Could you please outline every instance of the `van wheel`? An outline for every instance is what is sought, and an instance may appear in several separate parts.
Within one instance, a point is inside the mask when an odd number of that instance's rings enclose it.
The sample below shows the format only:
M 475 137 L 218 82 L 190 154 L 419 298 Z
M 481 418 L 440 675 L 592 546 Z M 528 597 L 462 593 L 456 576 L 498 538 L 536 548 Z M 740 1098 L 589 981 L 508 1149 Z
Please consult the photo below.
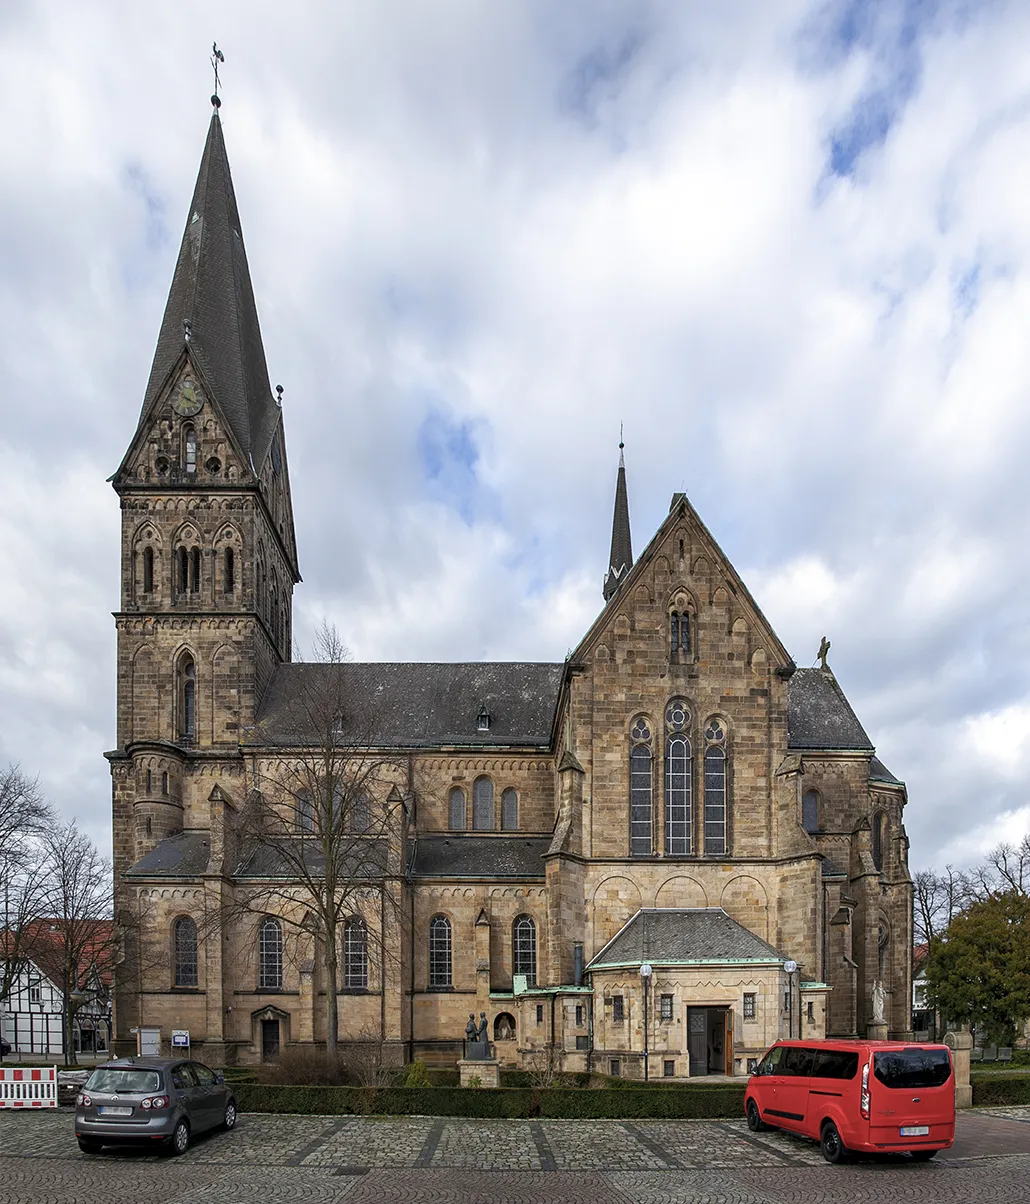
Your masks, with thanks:
M 922 1149 L 910 1151 L 911 1158 L 916 1161 L 928 1161 L 936 1157 L 939 1151 L 936 1149 Z
M 820 1142 L 821 1151 L 825 1160 L 832 1164 L 839 1164 L 848 1160 L 849 1153 L 834 1122 L 828 1121 L 822 1126 Z
M 753 1132 L 759 1132 L 764 1131 L 767 1127 L 761 1118 L 759 1109 L 755 1101 L 752 1099 L 748 1101 L 746 1110 L 747 1122 L 749 1129 Z

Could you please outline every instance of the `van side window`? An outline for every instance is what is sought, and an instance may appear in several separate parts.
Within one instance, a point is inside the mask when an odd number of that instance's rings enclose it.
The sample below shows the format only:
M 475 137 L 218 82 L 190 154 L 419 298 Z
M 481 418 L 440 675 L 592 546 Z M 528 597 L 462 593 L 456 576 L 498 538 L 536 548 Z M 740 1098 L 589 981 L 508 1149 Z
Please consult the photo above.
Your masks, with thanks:
M 783 1056 L 784 1050 L 782 1046 L 776 1046 L 768 1052 L 759 1065 L 757 1069 L 756 1073 L 764 1075 L 780 1074 L 780 1064 Z
M 854 1078 L 858 1068 L 858 1054 L 853 1052 L 829 1050 L 821 1050 L 816 1053 L 815 1065 L 812 1075 L 816 1077 L 845 1080 Z
M 807 1077 L 811 1075 L 816 1051 L 808 1048 L 791 1047 L 786 1050 L 783 1067 L 781 1071 L 782 1074 L 797 1077 Z

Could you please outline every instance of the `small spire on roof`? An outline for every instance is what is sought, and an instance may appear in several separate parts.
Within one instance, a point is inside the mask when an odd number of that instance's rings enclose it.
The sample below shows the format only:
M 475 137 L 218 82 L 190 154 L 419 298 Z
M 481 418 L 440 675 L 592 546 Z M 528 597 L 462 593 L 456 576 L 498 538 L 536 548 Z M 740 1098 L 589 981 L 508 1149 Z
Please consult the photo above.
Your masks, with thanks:
M 619 464 L 617 480 L 609 567 L 604 580 L 603 595 L 606 602 L 611 598 L 632 566 L 633 562 L 625 466 L 623 449 L 622 428 L 620 423 Z
M 219 73 L 218 69 L 219 63 L 224 63 L 224 54 L 218 49 L 216 41 L 212 46 L 212 54 L 210 60 L 214 73 L 214 91 L 211 97 L 211 102 L 216 111 L 221 105 L 221 101 L 218 95 L 219 83 Z

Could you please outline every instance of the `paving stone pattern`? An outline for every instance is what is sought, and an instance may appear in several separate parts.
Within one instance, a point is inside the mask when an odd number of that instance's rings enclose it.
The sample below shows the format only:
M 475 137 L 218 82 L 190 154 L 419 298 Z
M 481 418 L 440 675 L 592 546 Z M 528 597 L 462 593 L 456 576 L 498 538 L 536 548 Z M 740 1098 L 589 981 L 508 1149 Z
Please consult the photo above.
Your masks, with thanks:
M 434 1201 L 440 1204 L 516 1204 L 559 1199 L 575 1204 L 666 1204 L 841 1204 L 904 1201 L 950 1204 L 985 1198 L 993 1204 L 1025 1204 L 1030 1197 L 1030 1107 L 983 1110 L 959 1124 L 969 1154 L 920 1165 L 901 1157 L 864 1159 L 846 1167 L 827 1167 L 814 1144 L 776 1132 L 751 1134 L 742 1121 L 497 1121 L 417 1117 L 408 1118 L 243 1116 L 235 1132 L 202 1137 L 181 1158 L 169 1159 L 150 1151 L 119 1150 L 86 1157 L 78 1151 L 69 1112 L 0 1113 L 0 1203 L 39 1204 L 86 1200 L 91 1204 L 153 1198 L 169 1204 L 262 1204 L 277 1201 Z M 1023 1134 L 1026 1124 L 1025 1154 L 997 1154 L 1012 1147 L 1012 1133 Z M 990 1118 L 1007 1137 L 992 1150 Z

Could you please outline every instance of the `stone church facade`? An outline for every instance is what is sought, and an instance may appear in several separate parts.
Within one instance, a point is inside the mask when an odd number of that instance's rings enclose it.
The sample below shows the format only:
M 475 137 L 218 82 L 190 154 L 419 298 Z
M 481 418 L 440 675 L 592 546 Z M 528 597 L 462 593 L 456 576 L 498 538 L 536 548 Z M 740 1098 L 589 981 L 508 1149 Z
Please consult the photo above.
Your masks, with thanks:
M 636 561 L 632 555 L 625 467 L 620 454 L 610 560 L 600 615 L 564 663 L 334 664 L 323 668 L 351 699 L 377 701 L 376 860 L 340 929 L 339 1041 L 382 1040 L 388 1058 L 454 1062 L 469 1013 L 483 1015 L 501 1061 L 653 1077 L 742 1072 L 777 1036 L 863 1035 L 873 1023 L 873 983 L 886 988 L 885 1033 L 901 1036 L 910 1028 L 911 887 L 903 816 L 906 788 L 884 768 L 823 656 L 821 668 L 798 669 L 684 494 L 674 494 L 667 517 Z M 134 1049 L 136 1028 L 188 1029 L 193 1049 L 215 1064 L 258 1061 L 289 1045 L 326 1042 L 326 960 L 299 889 L 243 820 L 263 784 L 309 756 L 318 738 L 286 720 L 313 667 L 291 663 L 293 590 L 299 582 L 282 409 L 271 389 L 218 110 L 213 115 L 137 428 L 113 481 L 122 507 L 122 602 L 118 615 L 118 747 L 110 753 L 117 903 L 127 951 L 116 980 L 115 1049 Z M 239 901 L 269 898 L 273 881 L 281 903 L 247 910 Z M 311 835 L 310 818 L 297 803 L 296 841 Z

